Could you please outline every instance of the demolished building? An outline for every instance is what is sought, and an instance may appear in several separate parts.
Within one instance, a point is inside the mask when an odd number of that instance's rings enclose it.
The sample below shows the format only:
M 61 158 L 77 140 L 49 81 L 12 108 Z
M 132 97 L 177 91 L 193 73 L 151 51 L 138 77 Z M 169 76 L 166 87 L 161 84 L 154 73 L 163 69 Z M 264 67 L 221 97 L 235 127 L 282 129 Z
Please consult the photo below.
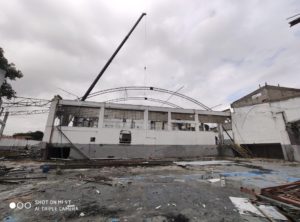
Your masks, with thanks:
M 300 89 L 291 88 L 276 86 L 266 85 L 232 103 L 231 106 L 233 108 L 232 117 L 232 126 L 234 141 L 237 143 L 247 147 L 256 157 L 277 158 L 292 161 L 300 161 Z
M 52 102 L 43 140 L 43 146 L 46 157 L 85 159 L 105 159 L 109 158 L 122 159 L 142 158 L 146 159 L 173 158 L 185 158 L 224 155 L 231 156 L 235 154 L 240 156 L 241 152 L 236 152 L 237 148 L 246 150 L 254 157 L 274 158 L 300 162 L 300 89 L 289 88 L 285 87 L 265 85 L 231 104 L 233 112 L 229 110 L 223 111 L 201 110 L 147 106 L 111 103 L 68 100 L 56 97 Z M 233 141 L 235 145 L 225 146 Z M 224 145 L 220 150 L 220 145 Z
M 81 159 L 85 158 L 89 159 L 124 158 L 168 158 L 214 156 L 218 154 L 218 143 L 222 142 L 224 137 L 222 124 L 230 121 L 230 112 L 185 109 L 149 106 L 133 105 L 82 101 L 66 100 L 56 97 L 52 102 L 44 135 L 43 141 L 46 157 L 69 158 Z M 217 130 L 213 130 L 211 126 L 216 126 Z

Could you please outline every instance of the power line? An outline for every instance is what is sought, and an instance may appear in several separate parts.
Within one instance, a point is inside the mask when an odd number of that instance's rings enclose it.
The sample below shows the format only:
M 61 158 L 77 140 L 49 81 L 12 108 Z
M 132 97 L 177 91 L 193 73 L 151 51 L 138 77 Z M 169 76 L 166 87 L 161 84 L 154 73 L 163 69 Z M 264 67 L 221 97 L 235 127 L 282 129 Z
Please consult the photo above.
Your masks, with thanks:
M 16 97 L 11 100 L 4 100 L 2 103 L 3 107 L 7 109 L 9 108 L 22 107 L 41 107 L 50 106 L 48 105 L 52 102 L 50 100 L 34 98 L 24 97 Z
M 4 99 L 2 103 L 2 108 L 6 111 L 2 112 L 0 116 L 5 114 L 7 112 L 11 116 L 28 115 L 41 114 L 48 113 L 49 111 L 51 100 L 35 98 L 27 97 L 15 97 L 10 100 Z M 32 110 L 33 107 L 46 108 L 44 109 L 38 109 Z
M 42 110 L 25 110 L 13 111 L 9 111 L 9 116 L 13 116 L 28 115 L 42 114 L 49 113 L 49 109 L 46 109 Z

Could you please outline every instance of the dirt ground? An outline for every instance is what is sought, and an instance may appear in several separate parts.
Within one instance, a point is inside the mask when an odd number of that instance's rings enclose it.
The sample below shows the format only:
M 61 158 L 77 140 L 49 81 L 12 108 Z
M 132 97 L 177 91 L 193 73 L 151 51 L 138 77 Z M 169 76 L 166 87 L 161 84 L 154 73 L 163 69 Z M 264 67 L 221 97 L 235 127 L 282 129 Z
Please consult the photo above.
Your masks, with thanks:
M 300 177 L 300 164 L 281 161 L 251 160 L 251 161 L 239 160 L 233 160 L 226 164 L 181 166 L 174 164 L 168 166 L 136 167 L 106 167 L 94 169 L 52 169 L 47 173 L 42 173 L 40 166 L 46 163 L 31 161 L 2 161 L 0 165 L 19 170 L 28 177 L 38 177 L 45 176 L 47 178 L 18 180 L 21 183 L 0 183 L 0 220 L 7 221 L 89 221 L 143 221 L 148 222 L 179 221 L 266 221 L 265 219 L 253 217 L 250 219 L 240 214 L 228 197 L 249 197 L 251 196 L 240 191 L 240 186 L 257 189 L 272 185 L 281 184 Z M 224 174 L 226 181 L 209 182 L 208 179 L 219 178 Z M 10 203 L 16 203 L 17 207 L 13 207 Z

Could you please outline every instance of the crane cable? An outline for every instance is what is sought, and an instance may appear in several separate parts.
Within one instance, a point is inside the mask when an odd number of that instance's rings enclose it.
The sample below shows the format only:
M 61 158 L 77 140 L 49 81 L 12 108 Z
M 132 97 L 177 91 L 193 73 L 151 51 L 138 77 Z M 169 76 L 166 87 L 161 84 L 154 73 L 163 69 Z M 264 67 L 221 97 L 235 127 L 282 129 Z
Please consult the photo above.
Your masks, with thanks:
M 144 52 L 147 52 L 147 22 L 147 17 L 145 17 L 144 24 Z M 144 86 L 146 86 L 147 78 L 147 67 L 146 63 L 147 57 L 147 53 L 146 54 L 144 57 L 145 61 L 144 62 Z M 147 97 L 146 92 L 144 89 L 144 95 L 145 99 Z

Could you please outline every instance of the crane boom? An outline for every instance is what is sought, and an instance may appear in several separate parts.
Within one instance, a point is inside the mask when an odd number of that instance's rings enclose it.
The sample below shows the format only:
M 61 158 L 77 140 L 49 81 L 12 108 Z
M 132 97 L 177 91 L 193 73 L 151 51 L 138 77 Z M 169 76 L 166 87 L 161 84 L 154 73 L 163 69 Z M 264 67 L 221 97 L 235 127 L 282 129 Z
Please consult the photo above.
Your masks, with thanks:
M 85 101 L 87 97 L 88 97 L 90 93 L 101 77 L 103 75 L 107 68 L 110 64 L 119 51 L 122 47 L 129 37 L 141 20 L 146 14 L 147 13 L 142 13 L 141 15 L 136 22 L 129 32 L 120 44 L 113 54 L 106 63 L 96 78 L 88 89 L 84 95 L 81 99 L 81 101 Z

